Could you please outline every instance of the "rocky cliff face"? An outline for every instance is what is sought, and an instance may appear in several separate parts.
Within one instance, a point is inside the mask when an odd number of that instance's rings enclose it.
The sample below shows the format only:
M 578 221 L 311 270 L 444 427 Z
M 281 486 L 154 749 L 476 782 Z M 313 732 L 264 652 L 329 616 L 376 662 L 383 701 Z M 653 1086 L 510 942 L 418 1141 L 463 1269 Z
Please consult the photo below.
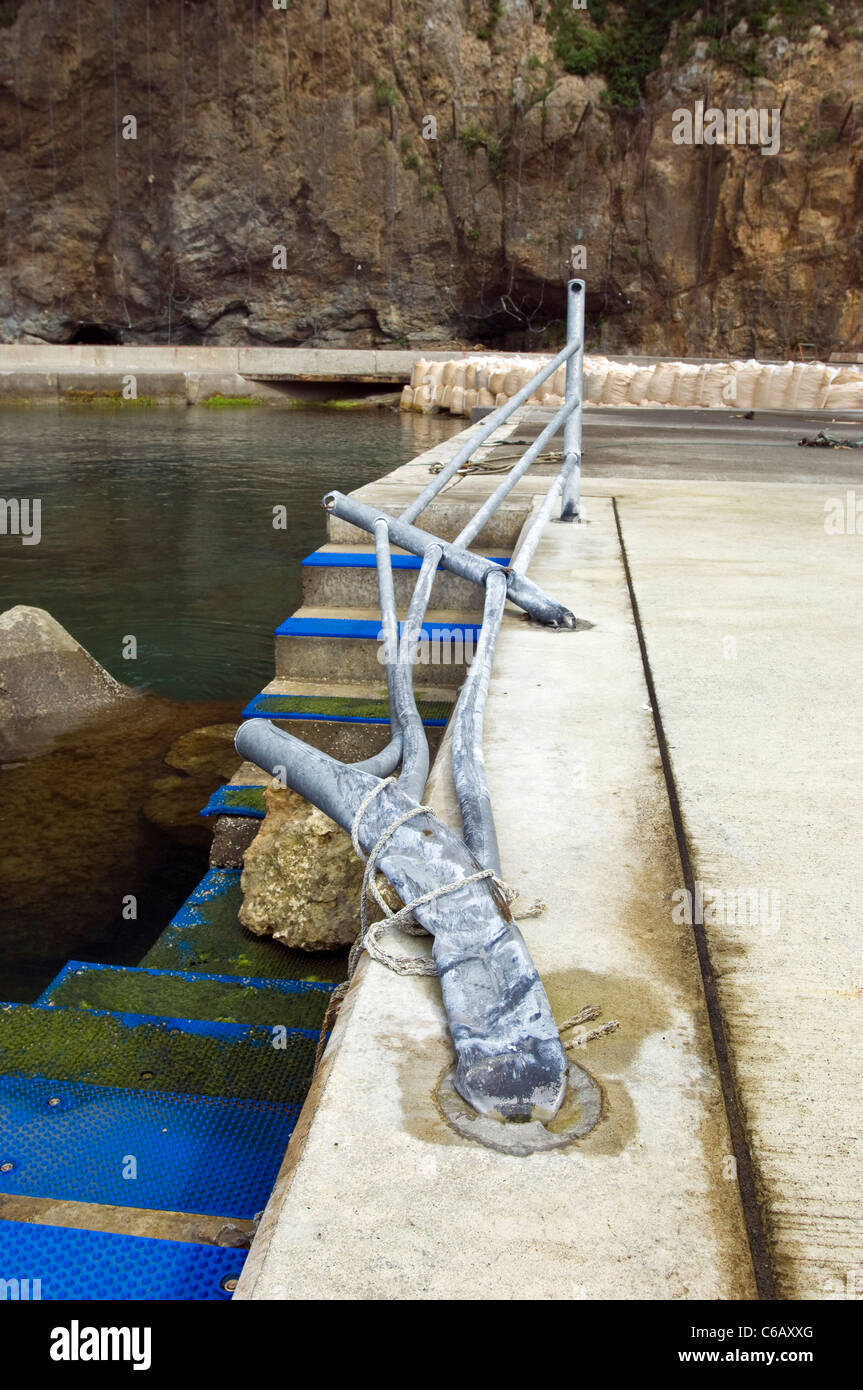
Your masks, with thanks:
M 686 3 L 592 6 L 574 17 L 567 0 L 287 0 L 106 0 L 8 0 L 0 6 L 0 128 L 4 261 L 0 280 L 0 319 L 4 340 L 171 342 L 435 346 L 454 341 L 539 349 L 556 339 L 573 247 L 583 248 L 592 347 L 673 354 L 788 355 L 811 343 L 820 355 L 863 339 L 862 125 L 855 102 L 863 61 L 860 9 L 808 0 L 719 4 L 722 21 Z M 764 156 L 756 146 L 674 144 L 674 111 L 701 101 L 716 107 L 782 109 L 780 152 Z

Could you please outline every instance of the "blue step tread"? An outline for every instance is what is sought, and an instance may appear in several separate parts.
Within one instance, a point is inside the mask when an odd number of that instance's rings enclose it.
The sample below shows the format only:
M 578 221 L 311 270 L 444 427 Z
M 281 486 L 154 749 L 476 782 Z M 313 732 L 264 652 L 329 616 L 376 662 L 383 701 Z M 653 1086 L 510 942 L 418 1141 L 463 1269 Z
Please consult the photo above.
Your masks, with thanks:
M 241 869 L 210 869 L 141 961 L 141 966 L 188 972 L 201 970 L 222 975 L 249 976 L 271 979 L 290 979 L 318 983 L 343 981 L 347 972 L 347 951 L 306 953 L 289 948 L 269 937 L 259 937 L 247 931 L 237 919 L 242 904 Z
M 355 619 L 332 619 L 316 617 L 289 617 L 275 629 L 275 636 L 310 637 L 333 637 L 349 639 L 378 639 L 382 633 L 381 620 Z M 429 621 L 422 624 L 422 632 L 430 639 L 444 632 L 455 634 L 459 633 L 476 641 L 482 624 L 454 621 Z M 399 622 L 399 632 L 400 636 L 404 624 Z
M 202 817 L 227 815 L 257 819 L 263 819 L 266 811 L 264 799 L 264 787 L 259 784 L 247 784 L 225 783 L 214 792 L 200 813 Z M 243 718 L 249 717 L 244 711 Z
M 6 1194 L 248 1219 L 265 1207 L 301 1107 L 289 1106 L 228 1098 L 173 1095 L 36 1078 L 0 1076 L 0 1161 L 4 1166 L 2 1189 Z
M 275 1025 L 314 1030 L 321 1027 L 334 985 L 293 980 L 272 981 L 260 978 L 97 964 L 72 960 L 68 962 L 37 1000 L 36 1005 L 58 1006 L 155 1016 L 252 1024 Z
M 376 569 L 378 559 L 374 553 L 360 552 L 329 552 L 320 550 L 311 553 L 302 560 L 302 566 Z M 419 570 L 421 566 L 421 558 L 417 556 L 396 554 L 391 556 L 391 565 L 394 570 Z M 511 557 L 489 556 L 488 559 L 501 566 L 508 566 Z
M 13 1221 L 0 1221 L 0 1266 L 6 1279 L 18 1279 L 19 1299 L 21 1281 L 28 1280 L 27 1297 L 51 1301 L 105 1301 L 114 1300 L 213 1301 L 230 1299 L 232 1293 L 225 1285 L 239 1277 L 248 1252 L 231 1248 Z
M 319 1031 L 183 1019 L 59 1007 L 4 1004 L 0 1006 L 0 1074 L 185 1095 L 226 1096 L 290 1105 L 301 1104 L 311 1083 Z

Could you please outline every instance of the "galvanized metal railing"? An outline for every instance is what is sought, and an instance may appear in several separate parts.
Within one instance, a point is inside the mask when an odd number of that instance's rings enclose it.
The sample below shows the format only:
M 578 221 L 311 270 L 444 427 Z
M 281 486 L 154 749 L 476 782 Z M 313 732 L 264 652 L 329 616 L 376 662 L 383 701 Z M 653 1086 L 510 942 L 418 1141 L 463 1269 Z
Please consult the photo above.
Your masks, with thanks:
M 366 882 L 373 887 L 375 870 L 384 872 L 407 907 L 390 919 L 398 926 L 414 921 L 433 936 L 433 956 L 457 1054 L 455 1086 L 477 1113 L 504 1119 L 551 1119 L 558 1110 L 566 1092 L 567 1062 L 543 987 L 508 905 L 482 754 L 483 717 L 496 644 L 507 599 L 542 625 L 572 629 L 575 616 L 526 577 L 545 525 L 559 503 L 562 522 L 579 518 L 585 282 L 568 282 L 567 344 L 512 398 L 488 416 L 454 456 L 398 518 L 353 497 L 332 491 L 322 503 L 330 513 L 370 533 L 375 544 L 391 728 L 390 742 L 379 754 L 354 764 L 344 764 L 263 720 L 249 720 L 237 731 L 237 752 L 283 780 L 351 833 L 357 850 L 367 857 Z M 463 837 L 441 823 L 420 801 L 429 771 L 428 745 L 413 693 L 413 666 L 435 575 L 440 568 L 485 586 L 483 618 L 476 651 L 452 717 L 452 770 L 463 826 Z M 564 363 L 566 367 L 565 403 L 451 543 L 413 523 L 485 441 Z M 474 554 L 467 548 L 563 423 L 564 461 L 508 567 Z M 407 616 L 399 633 L 391 563 L 392 544 L 422 558 Z M 377 959 L 391 962 L 366 927 L 364 886 L 362 945 Z M 399 963 L 400 973 L 428 973 L 427 967 Z

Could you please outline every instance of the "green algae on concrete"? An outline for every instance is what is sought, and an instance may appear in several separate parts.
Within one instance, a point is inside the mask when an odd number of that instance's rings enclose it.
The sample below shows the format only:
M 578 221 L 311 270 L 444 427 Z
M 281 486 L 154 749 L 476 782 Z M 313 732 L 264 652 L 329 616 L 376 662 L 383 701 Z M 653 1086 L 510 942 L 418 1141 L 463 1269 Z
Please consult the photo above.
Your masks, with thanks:
M 242 396 L 226 396 L 217 393 L 198 402 L 202 407 L 214 409 L 259 407 L 265 404 L 262 399 Z
M 282 710 L 297 715 L 317 716 L 326 719 L 352 718 L 357 720 L 370 719 L 389 719 L 389 704 L 387 699 L 327 696 L 275 695 L 260 694 L 255 702 L 255 708 L 258 713 L 271 715 L 277 719 Z M 452 701 L 438 701 L 418 700 L 417 705 L 421 718 L 446 720 L 453 711 Z
M 180 1019 L 156 1019 L 75 1009 L 20 1005 L 0 1007 L 0 1073 L 167 1093 L 216 1096 L 301 1104 L 312 1078 L 317 1040 L 316 1033 L 293 1032 L 277 1033 L 272 1027 L 195 1023 Z
M 261 815 L 265 813 L 264 790 L 263 786 L 253 786 L 233 787 L 225 784 L 220 790 L 220 798 L 221 806 L 225 811 L 232 810 L 259 811 Z
M 119 408 L 144 408 L 155 407 L 158 403 L 155 398 L 148 396 L 125 397 L 120 389 L 105 389 L 69 388 L 59 393 L 58 403 L 88 406 Z
M 237 917 L 243 898 L 238 875 L 224 892 L 195 904 L 197 921 L 189 925 L 170 924 L 140 962 L 143 967 L 180 971 L 201 971 L 212 974 L 336 983 L 345 979 L 347 971 L 347 951 L 306 953 L 286 948 L 269 937 L 257 937 L 241 926 Z
M 330 997 L 330 991 L 323 989 L 302 989 L 295 992 L 276 987 L 268 988 L 264 981 L 251 982 L 246 976 L 228 980 L 215 979 L 203 974 L 188 979 L 180 975 L 141 969 L 111 969 L 82 963 L 49 989 L 40 1002 L 61 1006 L 101 1011 L 109 1010 L 166 1017 L 281 1026 L 314 1030 L 320 1028 Z

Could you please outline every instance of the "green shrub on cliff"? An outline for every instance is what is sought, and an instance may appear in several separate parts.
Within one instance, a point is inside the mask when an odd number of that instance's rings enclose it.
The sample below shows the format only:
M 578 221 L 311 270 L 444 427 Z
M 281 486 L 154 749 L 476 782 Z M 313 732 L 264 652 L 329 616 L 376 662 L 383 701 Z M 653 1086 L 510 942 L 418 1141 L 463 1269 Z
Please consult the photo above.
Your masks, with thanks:
M 793 38 L 831 15 L 826 0 L 719 0 L 629 0 L 614 5 L 605 0 L 590 0 L 589 9 L 575 9 L 571 0 L 550 0 L 545 23 L 552 36 L 554 55 L 569 73 L 584 75 L 597 72 L 605 79 L 604 105 L 628 111 L 638 110 L 647 77 L 658 68 L 673 22 L 699 17 L 696 27 L 688 31 L 712 40 L 712 55 L 720 61 L 736 64 L 747 77 L 762 75 L 754 41 L 766 32 L 773 18 L 781 21 L 775 31 Z M 731 33 L 741 20 L 746 20 L 748 36 L 741 41 Z

